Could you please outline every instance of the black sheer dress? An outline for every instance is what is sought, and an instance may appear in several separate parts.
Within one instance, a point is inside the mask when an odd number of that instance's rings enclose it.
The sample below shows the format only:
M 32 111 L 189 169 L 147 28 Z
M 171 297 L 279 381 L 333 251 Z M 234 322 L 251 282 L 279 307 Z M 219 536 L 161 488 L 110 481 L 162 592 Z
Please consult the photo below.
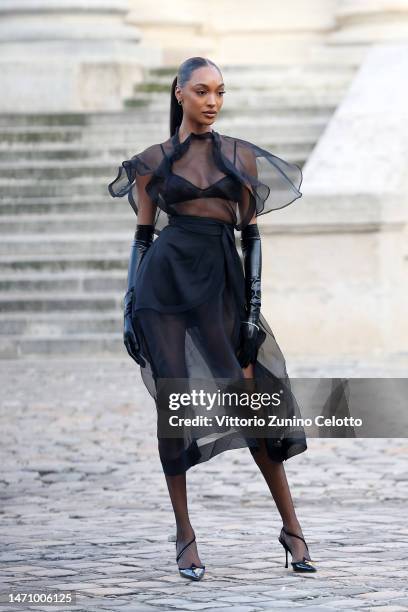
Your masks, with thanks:
M 137 184 L 143 184 L 147 198 L 154 211 L 155 240 L 144 256 L 138 271 L 132 315 L 147 366 L 140 369 L 141 376 L 159 411 L 157 384 L 160 379 L 240 380 L 244 377 L 237 356 L 240 339 L 240 328 L 246 312 L 244 269 L 236 246 L 234 230 L 242 231 L 252 218 L 286 206 L 301 196 L 302 173 L 300 168 L 245 140 L 220 134 L 214 130 L 200 134 L 192 133 L 180 143 L 177 127 L 175 134 L 165 142 L 151 146 L 128 160 L 123 161 L 116 178 L 108 187 L 112 197 L 127 196 L 134 211 L 138 214 Z M 158 435 L 159 454 L 165 474 L 176 475 L 228 449 L 248 447 L 252 453 L 259 449 L 258 439 L 244 434 L 239 427 L 226 427 L 215 432 L 187 428 L 182 438 L 166 438 Z M 272 391 L 283 381 L 286 389 L 291 390 L 285 360 L 272 331 L 261 312 L 258 356 L 253 368 L 257 389 Z M 303 428 L 282 427 L 266 440 L 268 453 L 272 460 L 281 462 L 308 449 Z M 290 394 L 290 406 L 286 405 L 286 414 L 301 416 L 294 396 Z M 273 413 L 273 406 L 265 410 Z

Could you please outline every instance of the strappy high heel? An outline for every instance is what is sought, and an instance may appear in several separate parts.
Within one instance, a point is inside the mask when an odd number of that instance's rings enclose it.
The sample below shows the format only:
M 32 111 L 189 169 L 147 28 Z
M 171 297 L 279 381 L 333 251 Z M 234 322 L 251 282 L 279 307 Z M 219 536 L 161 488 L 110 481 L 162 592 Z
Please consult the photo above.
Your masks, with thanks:
M 184 568 L 179 568 L 180 575 L 184 577 L 192 580 L 197 581 L 201 580 L 204 575 L 205 571 L 205 565 L 198 566 L 192 562 L 191 566 Z M 176 561 L 177 563 L 183 553 L 187 547 L 191 545 L 196 539 L 195 534 L 193 539 L 183 547 L 181 551 L 177 554 Z M 177 538 L 176 540 L 176 549 L 177 547 Z
M 290 562 L 295 572 L 316 572 L 317 570 L 312 564 L 311 560 L 307 559 L 305 555 L 301 561 Z M 291 549 L 282 536 L 282 532 L 288 535 L 296 537 L 303 541 L 309 553 L 309 549 L 303 537 L 288 531 L 282 526 L 281 535 L 277 538 L 284 548 L 286 555 L 286 562 L 285 567 L 288 568 L 288 551 L 293 555 Z

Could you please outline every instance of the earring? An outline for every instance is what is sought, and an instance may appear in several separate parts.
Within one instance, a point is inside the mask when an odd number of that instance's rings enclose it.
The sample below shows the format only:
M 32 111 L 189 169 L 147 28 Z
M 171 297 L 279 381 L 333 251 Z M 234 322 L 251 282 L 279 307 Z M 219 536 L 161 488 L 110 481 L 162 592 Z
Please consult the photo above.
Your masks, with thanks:
M 182 104 L 182 100 L 178 100 L 178 104 L 181 105 Z

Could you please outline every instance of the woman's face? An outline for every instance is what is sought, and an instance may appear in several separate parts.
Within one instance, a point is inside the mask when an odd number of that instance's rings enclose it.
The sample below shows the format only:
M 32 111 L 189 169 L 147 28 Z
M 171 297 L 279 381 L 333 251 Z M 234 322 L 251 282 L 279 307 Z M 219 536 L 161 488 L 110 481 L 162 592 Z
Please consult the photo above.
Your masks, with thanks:
M 217 69 L 211 66 L 206 66 L 194 70 L 189 81 L 181 88 L 178 85 L 175 90 L 176 97 L 182 101 L 183 113 L 184 118 L 198 124 L 207 125 L 211 125 L 215 120 L 223 104 L 223 94 L 225 91 L 222 77 Z

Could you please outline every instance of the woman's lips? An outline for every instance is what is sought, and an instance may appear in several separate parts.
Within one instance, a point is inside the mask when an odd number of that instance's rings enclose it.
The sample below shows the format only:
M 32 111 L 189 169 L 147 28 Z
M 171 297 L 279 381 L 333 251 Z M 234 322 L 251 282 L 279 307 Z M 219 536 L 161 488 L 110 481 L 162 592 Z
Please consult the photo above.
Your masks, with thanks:
M 216 112 L 212 112 L 209 111 L 202 113 L 205 114 L 205 115 L 213 117 L 216 116 L 217 113 Z

